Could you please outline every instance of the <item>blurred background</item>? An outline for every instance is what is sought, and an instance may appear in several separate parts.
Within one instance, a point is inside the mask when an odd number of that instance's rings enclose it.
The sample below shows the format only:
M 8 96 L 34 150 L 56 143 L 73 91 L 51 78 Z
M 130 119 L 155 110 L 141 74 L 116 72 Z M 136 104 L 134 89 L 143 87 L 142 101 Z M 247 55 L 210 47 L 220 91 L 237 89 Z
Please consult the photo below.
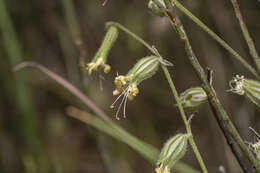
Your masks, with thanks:
M 126 34 L 120 31 L 118 39 L 111 51 L 108 58 L 108 63 L 112 68 L 110 74 L 102 74 L 104 79 L 94 72 L 90 77 L 79 65 L 79 61 L 89 62 L 93 58 L 101 43 L 106 32 L 104 24 L 108 21 L 115 21 L 122 24 L 156 47 L 165 58 L 175 65 L 169 69 L 179 94 L 190 87 L 201 85 L 187 58 L 183 45 L 175 31 L 171 27 L 166 19 L 154 16 L 147 8 L 148 1 L 130 0 L 121 1 L 117 0 L 109 0 L 104 7 L 102 0 L 0 0 L 0 82 L 0 173 L 45 173 L 49 172 L 58 173 L 90 173 L 119 172 L 130 173 L 153 172 L 155 166 L 151 165 L 126 145 L 107 136 L 75 119 L 68 117 L 66 113 L 66 108 L 71 105 L 82 108 L 81 102 L 66 90 L 40 72 L 34 69 L 25 69 L 16 73 L 11 70 L 15 65 L 28 60 L 37 62 L 63 77 L 82 91 L 102 109 L 118 124 L 132 134 L 160 149 L 167 139 L 179 132 L 185 132 L 184 125 L 164 75 L 160 69 L 152 78 L 141 83 L 140 88 L 140 93 L 134 101 L 128 102 L 126 118 L 119 121 L 115 119 L 116 109 L 109 109 L 115 98 L 112 94 L 114 88 L 113 81 L 116 74 L 126 74 L 138 59 L 151 54 L 148 50 Z M 247 127 L 252 126 L 256 131 L 260 131 L 260 121 L 259 112 L 256 107 L 243 98 L 225 91 L 229 89 L 228 82 L 236 74 L 242 74 L 249 78 L 253 78 L 229 53 L 222 48 L 196 25 L 184 15 L 179 14 L 184 24 L 194 50 L 200 62 L 204 68 L 209 67 L 214 70 L 213 84 L 222 103 L 241 134 L 244 140 L 253 142 L 257 140 Z M 218 173 L 221 166 L 229 172 L 242 172 L 226 143 L 208 105 L 204 105 L 195 116 L 192 121 L 192 128 L 194 136 L 206 165 L 211 173 Z M 250 56 L 232 7 L 230 0 L 182 0 L 181 3 L 203 21 L 236 50 L 252 65 L 252 60 Z M 251 35 L 256 44 L 256 49 L 260 51 L 260 4 L 258 0 L 244 1 L 239 0 L 241 10 Z M 186 155 L 182 160 L 186 163 L 199 170 L 199 166 L 190 146 Z

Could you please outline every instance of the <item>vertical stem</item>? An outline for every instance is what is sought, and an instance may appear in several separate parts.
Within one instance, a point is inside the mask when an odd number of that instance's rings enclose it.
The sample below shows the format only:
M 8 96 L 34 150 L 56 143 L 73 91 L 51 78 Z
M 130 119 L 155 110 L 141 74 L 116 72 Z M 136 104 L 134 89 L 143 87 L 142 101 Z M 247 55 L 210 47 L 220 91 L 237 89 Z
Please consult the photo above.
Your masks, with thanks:
M 257 161 L 252 153 L 245 144 L 243 140 L 235 127 L 229 118 L 228 114 L 227 113 L 219 101 L 213 87 L 209 84 L 207 77 L 196 56 L 193 51 L 186 33 L 182 24 L 180 20 L 177 15 L 173 16 L 168 16 L 170 15 L 166 14 L 169 18 L 172 25 L 176 30 L 180 37 L 180 38 L 184 43 L 185 49 L 189 59 L 193 67 L 204 86 L 203 87 L 208 96 L 209 101 L 212 106 L 213 110 L 213 112 L 216 112 L 216 116 L 217 120 L 221 123 L 223 128 L 222 127 L 223 133 L 229 134 L 237 145 L 238 145 L 240 149 L 247 158 L 251 163 L 253 167 L 257 170 L 258 173 L 260 172 L 260 165 Z M 175 4 L 176 0 L 170 0 Z M 226 138 L 226 139 L 229 144 L 230 140 Z M 237 154 L 239 152 L 237 152 L 233 154 Z M 240 158 L 238 155 L 236 158 Z
M 183 6 L 176 0 L 171 0 L 172 3 L 181 11 L 194 22 L 203 30 L 207 33 L 215 40 L 224 48 L 233 55 L 234 59 L 235 58 L 249 71 L 257 78 L 260 79 L 260 77 L 255 69 L 249 64 L 232 48 L 222 39 L 210 29 L 202 22 L 188 10 Z
M 243 19 L 243 17 L 240 10 L 239 5 L 237 1 L 238 0 L 230 0 L 232 3 L 236 16 L 238 20 L 244 37 L 249 49 L 249 51 L 253 59 L 258 71 L 259 74 L 260 72 L 260 59 L 255 47 L 254 42 L 251 37 L 246 25 Z
M 180 100 L 178 93 L 170 76 L 168 69 L 163 65 L 162 64 L 162 68 L 164 72 L 169 84 L 173 94 L 177 103 L 178 108 L 181 114 L 181 116 L 184 122 L 186 129 L 187 133 L 189 133 L 191 135 L 189 139 L 190 144 L 193 150 L 198 161 L 203 172 L 203 173 L 207 173 L 208 172 L 203 160 L 199 151 L 197 147 L 192 134 L 191 129 L 186 116 Z
M 203 172 L 203 173 L 207 173 L 208 172 L 202 158 L 196 145 L 194 141 L 190 126 L 187 119 L 183 108 L 177 91 L 171 78 L 168 70 L 166 66 L 162 65 L 161 65 L 169 84 L 173 94 L 176 100 L 177 104 L 178 107 L 185 125 L 187 133 L 188 133 L 191 135 L 189 139 L 189 141 L 191 145 L 197 159 L 200 165 Z M 153 48 L 148 43 L 138 36 L 122 25 L 118 23 L 114 22 L 108 22 L 107 25 L 113 25 L 117 27 L 135 39 L 146 47 L 154 54 L 159 57 L 161 57 L 159 53 Z

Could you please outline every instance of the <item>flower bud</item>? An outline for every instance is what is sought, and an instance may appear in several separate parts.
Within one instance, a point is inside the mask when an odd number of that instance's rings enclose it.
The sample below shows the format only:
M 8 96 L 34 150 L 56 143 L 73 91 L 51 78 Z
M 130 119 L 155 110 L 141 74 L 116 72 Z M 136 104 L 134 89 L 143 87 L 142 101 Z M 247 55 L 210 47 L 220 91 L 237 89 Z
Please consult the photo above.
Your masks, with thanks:
M 253 80 L 244 78 L 244 76 L 242 76 L 236 75 L 230 82 L 229 84 L 231 88 L 231 89 L 227 91 L 230 91 L 237 94 L 242 95 L 243 95 L 256 105 L 259 106 L 260 106 L 260 82 L 258 81 Z
M 160 6 L 159 8 L 158 5 L 152 0 L 150 0 L 148 3 L 148 8 L 151 9 L 151 10 L 154 14 L 158 16 L 163 17 L 165 16 L 164 12 L 160 9 Z M 160 3 L 161 7 L 162 7 L 165 8 L 166 8 L 165 4 L 163 0 L 157 0 L 157 3 Z
M 169 139 L 164 145 L 159 156 L 159 158 L 157 161 L 157 163 L 158 167 L 156 171 L 159 173 L 160 171 L 164 173 L 168 171 L 168 173 L 170 169 L 172 169 L 176 162 L 178 162 L 185 154 L 187 149 L 187 145 L 188 139 L 190 136 L 190 134 L 182 134 L 180 133 Z
M 89 75 L 94 71 L 98 70 L 98 68 L 102 67 L 104 72 L 107 73 L 111 70 L 111 68 L 110 66 L 106 64 L 107 58 L 108 55 L 118 36 L 118 29 L 114 26 L 110 26 L 108 29 L 108 30 L 100 47 L 95 56 L 90 63 L 87 64 L 87 68 Z
M 200 106 L 207 102 L 207 95 L 203 89 L 204 88 L 198 87 L 193 87 L 195 88 L 191 88 L 182 93 L 181 93 L 180 97 L 182 105 L 185 111 L 191 111 L 195 110 Z
M 113 91 L 113 95 L 119 95 L 115 101 L 111 106 L 113 108 L 115 103 L 119 100 L 119 98 L 123 96 L 123 98 L 119 106 L 118 110 L 116 114 L 116 118 L 119 119 L 118 116 L 117 116 L 122 105 L 124 104 L 124 118 L 125 116 L 125 109 L 127 101 L 128 98 L 128 100 L 132 100 L 136 97 L 139 92 L 138 86 L 142 81 L 151 77 L 155 74 L 158 69 L 160 62 L 160 58 L 155 56 L 149 56 L 143 58 L 139 60 L 131 70 L 124 76 L 125 75 L 120 75 L 115 78 L 114 82 L 116 89 Z

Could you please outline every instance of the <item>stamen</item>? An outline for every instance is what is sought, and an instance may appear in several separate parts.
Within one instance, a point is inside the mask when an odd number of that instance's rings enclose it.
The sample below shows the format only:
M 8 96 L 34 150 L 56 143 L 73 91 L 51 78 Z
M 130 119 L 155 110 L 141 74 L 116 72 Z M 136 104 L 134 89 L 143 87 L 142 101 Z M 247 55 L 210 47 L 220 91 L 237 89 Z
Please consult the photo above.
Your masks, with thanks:
M 100 90 L 103 91 L 103 80 L 105 80 L 104 76 L 100 73 L 100 70 L 99 73 L 99 82 Z
M 127 87 L 116 99 L 111 105 L 110 108 L 114 108 L 114 105 L 121 97 L 122 96 L 124 95 L 126 91 L 129 87 Z
M 116 113 L 116 119 L 119 120 L 121 119 L 118 117 L 118 115 L 122 106 L 125 101 L 126 99 L 127 101 L 127 97 L 129 93 L 129 91 L 128 89 L 125 93 L 123 98 L 120 104 Z M 125 116 L 125 115 L 124 114 L 124 116 Z
M 241 77 L 237 75 L 229 82 L 229 85 L 231 89 L 227 90 L 229 92 L 233 92 L 240 95 L 244 95 L 244 91 L 245 92 L 243 88 L 244 84 L 244 76 L 241 76 Z
M 110 108 L 114 108 L 114 106 L 119 99 L 123 96 L 123 97 L 122 101 L 121 101 L 116 113 L 116 119 L 119 120 L 121 119 L 118 117 L 118 115 L 122 106 L 123 105 L 124 105 L 123 112 L 123 117 L 126 118 L 126 105 L 129 93 L 130 93 L 130 86 L 129 86 L 123 91 L 122 92 L 116 99 L 112 104 L 110 107 Z
M 123 117 L 126 118 L 126 107 L 129 93 L 127 93 L 126 96 L 126 98 L 124 102 L 124 106 Z M 128 92 L 129 92 L 129 91 L 128 90 Z
M 226 91 L 229 92 L 234 92 L 235 90 L 235 89 L 233 85 L 233 84 L 237 82 L 233 79 L 229 82 L 229 85 L 230 89 Z

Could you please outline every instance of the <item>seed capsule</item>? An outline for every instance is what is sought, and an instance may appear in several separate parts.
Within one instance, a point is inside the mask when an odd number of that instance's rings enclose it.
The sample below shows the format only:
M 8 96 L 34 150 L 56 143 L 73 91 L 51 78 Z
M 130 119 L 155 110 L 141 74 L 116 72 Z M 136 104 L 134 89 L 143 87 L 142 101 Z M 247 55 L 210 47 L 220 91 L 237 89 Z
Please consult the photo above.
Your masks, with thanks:
M 253 80 L 244 78 L 244 76 L 242 76 L 236 75 L 230 82 L 229 84 L 231 88 L 231 89 L 227 91 L 230 91 L 237 94 L 246 96 L 246 98 L 247 98 L 256 105 L 260 107 L 260 82 L 258 81 Z
M 150 0 L 148 3 L 148 8 L 151 9 L 152 12 L 156 15 L 162 17 L 166 16 L 165 15 L 164 13 L 153 0 Z M 160 3 L 161 7 L 166 8 L 166 6 L 163 0 L 157 0 L 157 3 Z
M 121 75 L 117 76 L 114 81 L 115 87 L 117 88 L 113 91 L 113 95 L 119 95 L 115 101 L 111 106 L 113 108 L 115 103 L 119 100 L 119 98 L 123 96 L 123 98 L 120 104 L 116 114 L 116 118 L 119 119 L 118 114 L 122 105 L 124 104 L 124 118 L 125 116 L 125 112 L 127 100 L 132 100 L 136 97 L 139 92 L 138 86 L 142 81 L 151 77 L 155 74 L 158 69 L 160 62 L 160 58 L 155 56 L 149 56 L 143 58 L 139 60 L 131 70 L 125 76 Z
M 204 88 L 199 87 L 195 87 L 187 90 L 180 95 L 181 102 L 183 107 L 185 111 L 193 111 L 197 109 L 200 106 L 207 102 L 207 95 L 203 89 Z
M 188 139 L 190 136 L 190 134 L 177 134 L 177 135 L 169 139 L 164 145 L 159 156 L 159 158 L 157 161 L 158 169 L 158 173 L 161 169 L 163 173 L 164 173 L 172 169 L 176 162 L 177 162 L 185 155 L 187 148 Z
M 89 75 L 94 71 L 98 70 L 98 68 L 102 67 L 105 73 L 108 73 L 111 69 L 111 67 L 110 66 L 106 64 L 107 58 L 108 55 L 118 36 L 118 29 L 114 26 L 110 26 L 108 29 L 108 30 L 100 47 L 95 56 L 90 63 L 87 64 L 87 68 Z

